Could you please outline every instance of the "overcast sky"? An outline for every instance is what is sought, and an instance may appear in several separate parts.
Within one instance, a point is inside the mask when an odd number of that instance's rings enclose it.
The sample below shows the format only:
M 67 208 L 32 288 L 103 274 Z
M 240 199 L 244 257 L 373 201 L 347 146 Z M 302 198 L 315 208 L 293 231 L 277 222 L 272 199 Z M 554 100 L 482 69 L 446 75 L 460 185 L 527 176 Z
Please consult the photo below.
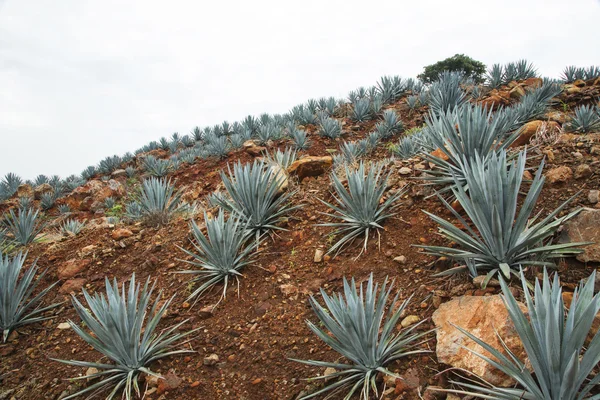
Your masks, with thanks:
M 364 1 L 342 0 L 265 1 L 43 0 L 0 0 L 0 175 L 13 171 L 28 179 L 41 173 L 65 176 L 77 172 L 107 156 L 135 150 L 150 141 L 177 132 L 186 134 L 195 126 L 213 125 L 227 119 L 231 123 L 250 114 L 287 112 L 293 105 L 322 96 L 344 96 L 355 87 L 373 85 L 381 75 L 417 76 L 423 66 L 462 52 L 489 65 L 526 58 L 535 64 L 543 75 L 557 77 L 567 64 L 586 66 L 600 63 L 600 3 L 596 0 L 512 0 L 496 1 L 466 0 Z

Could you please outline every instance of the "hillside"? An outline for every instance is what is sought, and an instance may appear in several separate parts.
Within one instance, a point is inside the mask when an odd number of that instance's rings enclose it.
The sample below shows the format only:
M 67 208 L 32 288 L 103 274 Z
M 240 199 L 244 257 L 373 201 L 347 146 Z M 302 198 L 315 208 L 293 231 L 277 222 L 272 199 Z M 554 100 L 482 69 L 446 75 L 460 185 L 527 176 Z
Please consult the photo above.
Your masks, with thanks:
M 452 159 L 453 145 L 467 137 L 480 138 L 500 132 L 492 141 L 476 144 L 498 157 L 516 162 L 509 171 L 518 171 L 518 152 L 527 166 L 518 202 L 522 207 L 542 159 L 545 182 L 530 215 L 545 217 L 570 198 L 574 197 L 556 217 L 566 220 L 541 239 L 555 243 L 592 241 L 600 236 L 598 204 L 600 141 L 598 106 L 600 79 L 592 67 L 587 75 L 580 70 L 560 81 L 543 80 L 532 71 L 495 81 L 492 71 L 485 84 L 477 86 L 450 73 L 427 88 L 414 80 L 385 77 L 372 88 L 352 91 L 346 100 L 310 101 L 281 116 L 262 116 L 206 129 L 197 128 L 190 134 L 150 143 L 132 154 L 110 157 L 76 177 L 23 183 L 10 176 L 3 182 L 1 209 L 5 219 L 39 209 L 38 223 L 45 224 L 36 239 L 22 246 L 8 226 L 0 238 L 3 250 L 12 258 L 21 251 L 27 251 L 26 268 L 36 260 L 39 271 L 47 270 L 35 292 L 59 281 L 44 297 L 44 304 L 63 303 L 45 314 L 50 319 L 18 327 L 0 347 L 0 399 L 61 399 L 98 381 L 70 379 L 92 373 L 87 367 L 63 364 L 52 359 L 112 363 L 82 339 L 66 322 L 82 323 L 71 302 L 71 293 L 85 304 L 81 291 L 105 293 L 105 278 L 124 284 L 130 280 L 157 282 L 153 297 L 161 290 L 160 304 L 174 296 L 158 327 L 159 331 L 181 323 L 178 332 L 196 329 L 180 347 L 192 352 L 172 355 L 150 363 L 150 369 L 166 379 L 140 378 L 149 399 L 295 399 L 321 389 L 323 382 L 304 380 L 325 373 L 326 367 L 305 365 L 290 359 L 348 362 L 310 330 L 307 320 L 323 328 L 310 305 L 310 295 L 323 304 L 320 288 L 327 294 L 343 292 L 343 277 L 365 284 L 371 275 L 381 285 L 386 277 L 395 280 L 390 302 L 399 290 L 399 300 L 411 299 L 392 330 L 398 332 L 420 322 L 415 331 L 426 333 L 447 317 L 468 324 L 471 331 L 489 338 L 502 322 L 501 336 L 515 346 L 515 334 L 504 309 L 491 301 L 501 292 L 497 270 L 487 287 L 464 271 L 444 277 L 438 274 L 468 263 L 447 249 L 444 256 L 418 246 L 460 248 L 460 244 L 439 233 L 439 225 L 424 210 L 465 231 L 458 215 L 471 227 L 475 225 L 460 196 L 476 198 L 475 187 L 452 196 L 453 174 L 442 175 L 446 165 L 461 169 Z M 263 229 L 258 251 L 254 234 L 242 241 L 252 262 L 240 269 L 239 281 L 230 276 L 225 298 L 221 281 L 198 297 L 188 298 L 200 285 L 191 281 L 195 276 L 177 272 L 201 268 L 188 263 L 198 251 L 193 245 L 190 221 L 196 221 L 199 232 L 206 234 L 205 212 L 213 221 L 232 201 L 222 179 L 235 171 L 234 163 L 250 164 L 264 159 L 268 178 L 255 197 L 267 196 L 262 189 L 276 180 L 278 195 L 295 207 L 273 220 L 278 229 Z M 335 222 L 336 189 L 353 186 L 345 172 L 379 160 L 384 177 L 389 174 L 373 204 L 382 206 L 389 199 L 396 207 L 378 230 L 371 225 L 365 252 L 363 233 L 338 252 L 328 252 L 346 233 L 335 235 L 335 227 L 318 225 Z M 466 381 L 447 361 L 440 361 L 439 330 L 421 338 L 416 348 L 430 351 L 403 357 L 389 363 L 387 369 L 405 379 L 376 378 L 385 399 L 454 399 L 463 397 L 433 390 L 459 388 L 452 380 Z M 589 277 L 600 261 L 600 250 L 592 243 L 581 253 L 555 259 L 567 307 L 579 282 Z M 181 198 L 170 218 L 150 216 L 140 206 L 143 183 L 153 175 L 168 179 Z M 454 365 L 485 372 L 485 378 L 506 382 L 476 357 L 463 352 Z M 519 262 L 529 283 L 542 276 L 541 258 L 525 257 Z M 516 299 L 525 303 L 525 295 L 517 273 L 508 282 Z M 443 141 L 444 123 L 457 135 L 440 146 L 431 136 Z M 69 219 L 84 223 L 79 233 L 63 229 Z M 298 148 L 293 162 L 282 161 L 288 148 Z M 460 300 L 481 308 L 461 310 Z M 472 319 L 461 320 L 460 312 L 473 312 Z M 503 170 L 484 179 L 491 185 Z M 482 277 L 491 270 L 480 259 Z M 497 197 L 491 203 L 501 209 L 504 201 Z M 590 107 L 590 115 L 580 115 L 582 106 Z M 590 313 L 594 322 L 593 333 L 600 324 Z M 465 156 L 465 164 L 479 165 Z M 442 198 L 456 210 L 451 213 Z M 568 215 L 582 206 L 585 211 Z M 275 151 L 282 150 L 277 164 Z M 511 191 L 506 185 L 500 194 Z

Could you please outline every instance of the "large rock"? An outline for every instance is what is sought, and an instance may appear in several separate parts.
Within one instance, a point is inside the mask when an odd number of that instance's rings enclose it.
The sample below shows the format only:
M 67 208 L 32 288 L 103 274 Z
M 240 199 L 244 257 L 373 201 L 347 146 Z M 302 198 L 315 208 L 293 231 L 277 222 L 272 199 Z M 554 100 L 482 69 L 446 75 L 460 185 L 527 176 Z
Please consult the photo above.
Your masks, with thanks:
M 275 179 L 278 185 L 278 193 L 283 193 L 288 189 L 289 185 L 288 173 L 278 164 L 270 164 L 269 166 L 273 179 Z
M 314 156 L 307 156 L 295 161 L 288 169 L 289 175 L 296 175 L 301 182 L 305 177 L 318 176 L 326 173 L 333 164 L 333 158 L 330 156 L 324 156 L 320 157 Z
M 57 274 L 60 280 L 67 280 L 72 278 L 84 271 L 91 265 L 91 259 L 71 259 L 62 264 L 58 266 Z
M 576 256 L 577 260 L 584 262 L 600 262 L 600 210 L 588 208 L 584 208 L 577 216 L 566 222 L 558 242 L 564 243 L 575 242 L 592 242 L 592 244 L 583 247 L 584 251 Z
M 88 211 L 91 209 L 91 205 L 95 203 L 103 203 L 108 197 L 119 198 L 125 195 L 125 190 L 122 184 L 114 179 L 111 179 L 105 182 L 100 180 L 91 180 L 84 185 L 77 188 L 65 198 L 65 202 L 73 209 Z
M 16 197 L 19 198 L 25 197 L 28 198 L 33 198 L 34 196 L 34 190 L 31 185 L 25 184 L 21 184 L 18 188 L 16 193 Z
M 535 120 L 527 123 L 523 125 L 520 131 L 520 134 L 510 147 L 515 147 L 524 145 L 528 144 L 538 131 L 544 129 L 556 131 L 560 131 L 560 126 L 557 122 L 551 121 L 548 122 L 539 120 Z
M 511 351 L 523 362 L 527 356 L 500 295 L 492 296 L 463 296 L 442 304 L 433 314 L 432 319 L 437 328 L 437 337 L 436 354 L 439 362 L 458 368 L 462 368 L 479 376 L 497 386 L 507 387 L 515 383 L 514 379 L 504 374 L 470 351 L 462 347 L 463 346 L 490 357 L 489 353 L 454 327 L 453 325 L 459 326 L 499 350 L 503 350 L 499 335 Z M 519 302 L 522 311 L 526 310 L 525 306 Z
M 46 183 L 39 185 L 34 188 L 34 197 L 36 200 L 40 200 L 43 194 L 48 193 L 53 193 L 53 189 L 51 185 L 47 183 Z

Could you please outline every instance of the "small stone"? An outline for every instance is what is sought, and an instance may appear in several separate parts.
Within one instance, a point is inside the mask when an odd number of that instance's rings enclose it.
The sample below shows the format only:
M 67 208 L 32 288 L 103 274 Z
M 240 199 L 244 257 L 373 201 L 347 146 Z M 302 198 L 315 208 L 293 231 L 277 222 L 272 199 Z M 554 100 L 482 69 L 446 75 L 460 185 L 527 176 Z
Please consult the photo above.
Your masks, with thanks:
M 473 278 L 473 283 L 477 288 L 482 287 L 482 285 L 486 277 L 482 275 Z M 499 287 L 500 285 L 499 281 L 494 279 L 490 279 L 486 286 L 487 287 Z
M 62 294 L 68 294 L 72 292 L 78 291 L 85 285 L 86 281 L 86 279 L 82 278 L 77 278 L 73 279 L 70 279 L 65 282 L 58 291 Z
M 262 382 L 262 378 L 257 378 L 252 381 L 252 385 L 256 385 Z
M 598 190 L 590 190 L 588 195 L 588 199 L 589 203 L 594 204 L 598 203 L 600 199 L 600 191 Z
M 165 375 L 158 381 L 157 394 L 162 394 L 167 391 L 177 389 L 181 384 L 184 381 L 172 372 L 169 372 Z
M 561 166 L 552 169 L 545 173 L 546 178 L 550 184 L 562 183 L 566 182 L 573 177 L 573 171 L 567 166 Z
M 575 178 L 578 179 L 586 178 L 592 175 L 592 171 L 589 165 L 587 164 L 580 164 L 576 169 L 575 174 Z
M 315 250 L 314 258 L 314 262 L 317 263 L 323 262 L 324 250 L 319 248 Z
M 194 388 L 199 386 L 200 385 L 200 381 L 194 381 L 194 382 L 190 384 L 190 387 Z
M 406 317 L 401 321 L 401 326 L 404 328 L 411 326 L 420 321 L 420 317 L 416 315 L 410 315 Z
M 57 327 L 57 329 L 62 330 L 70 329 L 71 327 L 71 325 L 67 322 L 62 322 L 64 323 L 60 323 Z
M 219 358 L 217 354 L 211 354 L 203 359 L 203 364 L 207 366 L 212 366 L 216 365 L 219 361 Z
M 86 374 L 84 375 L 88 376 L 88 377 L 98 373 L 100 371 L 96 368 L 94 367 L 90 367 L 86 370 Z
M 400 168 L 399 171 L 398 171 L 400 175 L 408 175 L 412 174 L 412 169 L 408 167 L 404 167 Z
M 128 229 L 124 228 L 120 228 L 115 230 L 111 233 L 111 237 L 115 240 L 121 240 L 132 236 L 134 234 Z
M 407 260 L 405 256 L 401 255 L 396 257 L 393 260 L 398 263 L 402 265 L 406 264 Z

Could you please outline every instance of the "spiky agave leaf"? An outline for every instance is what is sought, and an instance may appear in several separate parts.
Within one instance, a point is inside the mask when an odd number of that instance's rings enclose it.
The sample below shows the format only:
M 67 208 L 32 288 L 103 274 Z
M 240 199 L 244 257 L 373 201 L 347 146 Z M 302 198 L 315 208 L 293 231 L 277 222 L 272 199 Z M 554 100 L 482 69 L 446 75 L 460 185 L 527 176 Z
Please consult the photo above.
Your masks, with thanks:
M 344 235 L 329 249 L 328 253 L 338 253 L 360 235 L 364 235 L 364 243 L 360 254 L 367 249 L 367 244 L 371 231 L 379 232 L 383 227 L 381 225 L 385 219 L 393 215 L 394 204 L 403 193 L 403 191 L 399 191 L 388 197 L 385 201 L 381 202 L 387 186 L 387 180 L 390 175 L 391 171 L 385 172 L 383 164 L 376 164 L 366 168 L 362 160 L 356 169 L 351 169 L 347 165 L 344 167 L 348 189 L 344 185 L 340 179 L 335 173 L 331 174 L 332 185 L 335 191 L 334 199 L 338 205 L 331 204 L 319 199 L 323 203 L 335 211 L 335 214 L 327 213 L 322 214 L 342 221 L 318 224 L 320 226 L 328 226 L 337 228 L 336 233 Z
M 167 175 L 173 171 L 173 166 L 170 160 L 166 159 L 158 159 L 152 155 L 147 155 L 143 160 L 143 166 L 146 171 L 150 176 L 157 177 L 163 177 Z
M 102 378 L 102 380 L 64 398 L 71 399 L 86 393 L 112 389 L 106 399 L 112 399 L 119 391 L 123 390 L 123 397 L 130 400 L 134 394 L 140 395 L 138 380 L 140 373 L 155 375 L 148 367 L 154 361 L 171 355 L 190 352 L 192 350 L 173 350 L 174 346 L 183 338 L 193 332 L 176 333 L 177 329 L 187 321 L 185 320 L 157 333 L 157 327 L 173 299 L 172 297 L 163 303 L 160 291 L 150 308 L 152 294 L 155 287 L 155 283 L 150 287 L 150 279 L 141 287 L 132 274 L 127 292 L 124 283 L 120 294 L 116 278 L 112 284 L 106 277 L 106 295 L 97 293 L 92 296 L 83 288 L 83 294 L 88 306 L 84 306 L 73 294 L 72 299 L 73 305 L 82 322 L 81 326 L 72 321 L 69 322 L 73 330 L 84 340 L 96 350 L 111 360 L 111 364 L 89 362 L 73 360 L 54 360 L 70 365 L 87 368 L 96 368 L 99 372 L 86 376 L 72 378 L 76 380 Z
M 289 129 L 289 134 L 294 144 L 294 147 L 298 150 L 307 150 L 310 146 L 310 142 L 305 131 L 300 129 L 295 128 L 290 130 Z
M 319 135 L 332 139 L 339 138 L 342 134 L 342 124 L 336 119 L 327 117 L 322 119 L 320 123 Z M 368 104 L 368 99 L 367 102 Z
M 354 103 L 353 104 L 353 108 L 351 117 L 354 121 L 358 122 L 362 122 L 371 119 L 371 113 L 372 115 L 370 104 L 370 100 L 367 98 L 361 98 Z
M 300 205 L 293 206 L 288 203 L 294 192 L 279 193 L 282 182 L 285 177 L 279 172 L 271 168 L 261 161 L 255 160 L 253 164 L 243 164 L 237 161 L 233 166 L 233 170 L 228 164 L 228 174 L 221 170 L 221 178 L 229 196 L 215 199 L 221 207 L 239 217 L 245 225 L 247 229 L 256 234 L 257 241 L 263 232 L 275 229 L 286 230 L 276 225 L 285 215 L 302 206 Z
M 68 219 L 63 222 L 60 226 L 60 232 L 64 235 L 70 235 L 74 236 L 80 233 L 83 228 L 84 228 L 85 224 L 85 222 L 81 222 L 77 220 L 73 219 Z
M 311 305 L 319 321 L 319 325 L 307 320 L 307 325 L 323 342 L 347 359 L 349 363 L 330 362 L 292 359 L 311 366 L 334 368 L 338 371 L 330 375 L 311 378 L 311 380 L 325 379 L 333 380 L 323 388 L 302 398 L 307 399 L 329 392 L 329 397 L 341 392 L 346 392 L 344 399 L 349 400 L 358 389 L 362 400 L 370 400 L 372 392 L 378 394 L 376 379 L 379 373 L 398 377 L 386 368 L 392 361 L 412 355 L 427 352 L 417 347 L 424 342 L 423 338 L 431 332 L 415 332 L 423 321 L 396 333 L 396 325 L 411 298 L 399 303 L 399 291 L 390 303 L 390 296 L 393 289 L 393 282 L 388 285 L 388 278 L 385 279 L 380 289 L 378 284 L 374 283 L 372 273 L 366 285 L 361 285 L 358 292 L 354 278 L 350 282 L 343 278 L 344 293 L 330 296 L 321 288 L 321 293 L 325 306 L 321 305 L 312 295 L 310 299 Z
M 248 232 L 238 218 L 234 216 L 225 219 L 224 212 L 220 211 L 216 217 L 210 219 L 205 212 L 204 217 L 207 232 L 205 236 L 193 220 L 190 225 L 194 239 L 191 241 L 196 251 L 189 251 L 182 248 L 184 252 L 194 259 L 190 260 L 182 260 L 200 269 L 180 271 L 182 273 L 195 275 L 192 281 L 203 283 L 191 293 L 187 300 L 196 299 L 217 284 L 223 283 L 222 299 L 225 297 L 230 280 L 238 281 L 242 269 L 253 262 L 252 254 L 255 245 L 248 245 Z
M 576 114 L 572 117 L 570 122 L 566 126 L 567 130 L 573 132 L 584 133 L 591 132 L 600 129 L 600 112 L 597 107 L 589 105 L 582 105 L 574 109 Z
M 429 105 L 432 112 L 436 114 L 442 114 L 452 110 L 466 103 L 468 99 L 465 91 L 461 88 L 461 84 L 464 77 L 460 72 L 444 71 L 439 75 L 439 79 L 430 86 L 429 92 Z
M 506 355 L 460 327 L 456 328 L 491 354 L 491 358 L 469 348 L 465 348 L 516 380 L 519 387 L 509 388 L 496 387 L 484 381 L 480 384 L 476 381 L 470 383 L 452 382 L 465 390 L 444 390 L 489 399 L 514 400 L 572 400 L 597 399 L 599 395 L 590 393 L 600 382 L 600 375 L 590 375 L 600 361 L 600 334 L 590 335 L 595 317 L 600 309 L 600 294 L 594 295 L 595 272 L 574 291 L 572 300 L 565 319 L 565 307 L 562 295 L 562 290 L 557 273 L 551 283 L 546 269 L 541 283 L 536 279 L 533 297 L 529 289 L 523 272 L 520 273 L 527 309 L 527 316 L 523 313 L 505 281 L 501 277 L 500 282 L 507 311 L 522 342 L 529 360 L 528 364 L 521 360 L 505 346 Z M 586 345 L 586 339 L 591 337 L 591 341 Z
M 163 178 L 158 178 L 152 177 L 143 181 L 140 193 L 139 206 L 140 206 L 142 215 L 150 225 L 166 224 L 174 213 L 181 210 L 182 205 L 181 198 L 182 194 L 181 190 L 176 191 L 170 180 Z
M 47 306 L 42 306 L 42 299 L 58 282 L 55 283 L 41 290 L 37 295 L 33 296 L 33 293 L 45 275 L 45 270 L 34 281 L 34 277 L 37 271 L 36 262 L 34 261 L 31 267 L 25 271 L 19 280 L 27 254 L 20 252 L 12 258 L 11 257 L 0 254 L 0 329 L 3 335 L 3 341 L 5 343 L 10 333 L 21 326 L 45 320 L 49 318 L 42 316 L 45 312 L 58 306 L 60 304 L 54 304 Z
M 577 209 L 559 218 L 555 218 L 565 208 L 569 201 L 564 203 L 546 217 L 538 221 L 539 214 L 530 219 L 544 182 L 542 162 L 531 184 L 528 192 L 517 213 L 519 196 L 526 159 L 526 153 L 522 151 L 514 161 L 508 161 L 506 152 L 502 151 L 485 161 L 477 155 L 469 164 L 469 168 L 464 168 L 466 161 L 462 163 L 468 194 L 463 184 L 456 184 L 453 188 L 454 194 L 472 223 L 467 222 L 443 199 L 444 203 L 464 227 L 464 231 L 445 219 L 423 211 L 439 224 L 439 233 L 456 243 L 457 247 L 422 246 L 429 254 L 440 255 L 463 261 L 470 260 L 474 265 L 474 270 L 487 272 L 486 282 L 498 273 L 507 277 L 519 270 L 521 265 L 555 266 L 553 259 L 583 252 L 579 247 L 587 243 L 550 244 L 551 240 L 561 224 L 578 214 L 582 209 Z M 458 272 L 463 269 L 450 269 L 443 274 Z
M 25 209 L 21 208 L 15 213 L 14 209 L 9 210 L 8 214 L 4 215 L 3 223 L 8 232 L 12 234 L 12 238 L 15 243 L 25 246 L 35 241 L 39 233 L 44 229 L 45 225 L 38 220 L 39 210 L 35 210 L 32 208 Z
M 290 148 L 288 148 L 283 151 L 278 149 L 272 153 L 265 153 L 265 160 L 269 163 L 277 165 L 286 170 L 287 170 L 294 161 L 296 161 L 297 155 L 297 150 Z

